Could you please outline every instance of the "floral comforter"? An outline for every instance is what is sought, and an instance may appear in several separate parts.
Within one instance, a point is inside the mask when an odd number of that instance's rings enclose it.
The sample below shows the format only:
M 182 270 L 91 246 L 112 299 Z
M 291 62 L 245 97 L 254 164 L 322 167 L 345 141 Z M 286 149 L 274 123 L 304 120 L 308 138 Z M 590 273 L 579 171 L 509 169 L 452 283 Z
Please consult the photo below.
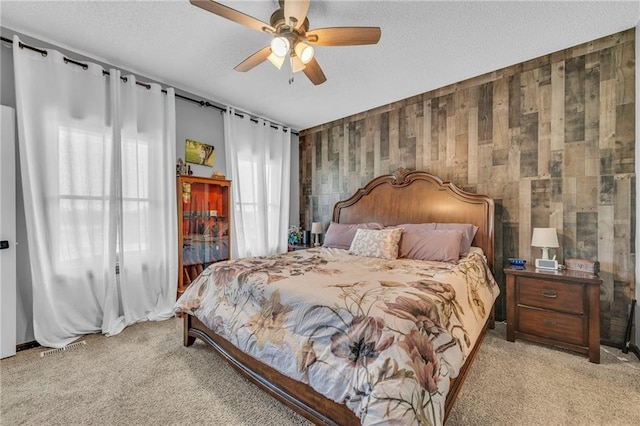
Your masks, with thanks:
M 307 383 L 326 397 L 347 405 L 360 418 L 363 425 L 384 424 L 407 424 L 434 425 L 443 423 L 445 400 L 451 378 L 455 378 L 478 337 L 499 291 L 480 250 L 473 251 L 456 264 L 399 259 L 393 260 L 359 257 L 340 249 L 318 248 L 265 257 L 232 260 L 213 264 L 192 284 L 176 303 L 176 311 L 196 315 L 202 322 L 245 352 L 294 379 Z

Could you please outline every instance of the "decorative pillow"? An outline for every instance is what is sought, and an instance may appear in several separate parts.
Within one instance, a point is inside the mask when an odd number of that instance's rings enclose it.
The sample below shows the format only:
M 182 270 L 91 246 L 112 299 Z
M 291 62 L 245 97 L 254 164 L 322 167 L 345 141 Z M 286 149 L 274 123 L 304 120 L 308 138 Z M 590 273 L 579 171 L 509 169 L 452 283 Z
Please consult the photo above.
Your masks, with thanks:
M 466 256 L 468 253 L 471 246 L 473 240 L 479 228 L 473 224 L 453 223 L 437 223 L 435 230 L 458 230 L 463 232 L 463 236 L 461 244 L 460 252 L 460 256 Z
M 398 246 L 403 230 L 402 228 L 376 230 L 359 228 L 357 231 L 349 249 L 350 253 L 360 256 L 373 257 L 377 257 L 387 259 L 396 259 L 398 256 Z
M 331 222 L 325 234 L 323 246 L 344 249 L 349 249 L 358 229 L 374 229 L 379 230 L 383 228 L 382 224 L 374 223 L 346 224 Z
M 421 230 L 423 231 L 404 232 L 401 239 L 400 246 L 399 257 L 412 259 L 437 261 L 446 262 L 454 262 L 458 260 L 460 256 L 460 250 L 463 237 L 463 232 L 456 230 Z

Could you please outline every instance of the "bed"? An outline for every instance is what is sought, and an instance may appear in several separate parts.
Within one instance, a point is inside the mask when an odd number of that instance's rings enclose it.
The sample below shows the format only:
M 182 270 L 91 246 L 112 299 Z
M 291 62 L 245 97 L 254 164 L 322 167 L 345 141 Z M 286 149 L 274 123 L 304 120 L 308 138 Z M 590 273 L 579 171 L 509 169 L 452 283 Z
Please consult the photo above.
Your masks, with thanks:
M 400 169 L 394 173 L 376 178 L 348 199 L 335 204 L 330 227 L 370 227 L 351 224 L 377 224 L 373 231 L 358 229 L 349 250 L 332 245 L 266 257 L 232 260 L 211 265 L 187 290 L 176 303 L 176 311 L 184 315 L 184 346 L 191 346 L 197 337 L 207 343 L 241 373 L 280 401 L 316 424 L 443 424 L 488 328 L 493 326 L 493 305 L 499 292 L 493 276 L 494 203 L 491 198 L 466 192 L 428 173 Z M 387 256 L 386 249 L 394 244 L 402 251 L 399 235 L 407 235 L 413 226 L 457 226 L 463 224 L 476 230 L 467 243 L 473 247 L 455 261 L 444 262 Z M 465 237 L 464 233 L 429 228 L 428 235 Z M 372 238 L 385 240 L 381 250 Z

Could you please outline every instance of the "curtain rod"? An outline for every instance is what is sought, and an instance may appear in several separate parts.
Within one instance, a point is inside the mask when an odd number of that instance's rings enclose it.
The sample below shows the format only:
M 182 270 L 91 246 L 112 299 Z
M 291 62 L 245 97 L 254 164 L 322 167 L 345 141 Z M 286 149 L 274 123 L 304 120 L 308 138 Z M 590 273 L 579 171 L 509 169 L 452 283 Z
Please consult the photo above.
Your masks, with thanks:
M 217 109 L 222 112 L 228 112 L 228 107 L 221 107 L 208 101 L 198 100 L 175 93 L 175 97 L 198 104 L 202 107 L 211 107 Z M 47 50 L 41 49 L 19 42 L 19 47 L 28 49 L 39 53 L 45 58 L 48 54 Z M 88 65 L 63 56 L 64 62 L 73 64 L 81 67 L 85 70 L 88 69 Z M 242 111 L 240 112 L 234 112 L 234 115 L 241 117 L 248 115 L 252 122 L 258 123 L 257 118 L 248 113 Z M 136 85 L 140 85 L 150 90 L 151 84 L 138 81 L 136 81 Z M 13 44 L 13 40 L 4 37 L 0 37 L 0 40 L 9 43 Z M 102 72 L 103 76 L 108 76 L 111 74 L 107 71 L 103 70 Z M 124 82 L 127 82 L 127 77 L 123 76 L 119 78 Z M 278 129 L 278 127 L 270 123 L 270 128 Z M 291 130 L 291 133 L 298 136 L 298 132 Z M 167 93 L 167 89 L 161 89 L 162 93 Z M 283 126 L 283 131 L 286 131 L 287 127 Z

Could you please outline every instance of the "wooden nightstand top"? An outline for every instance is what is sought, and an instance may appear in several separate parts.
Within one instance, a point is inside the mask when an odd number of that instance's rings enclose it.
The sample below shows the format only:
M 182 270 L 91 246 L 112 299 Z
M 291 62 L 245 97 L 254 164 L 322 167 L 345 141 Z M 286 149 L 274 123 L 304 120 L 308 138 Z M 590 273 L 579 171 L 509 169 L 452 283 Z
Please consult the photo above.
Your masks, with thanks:
M 292 244 L 294 245 L 289 245 L 289 251 L 303 250 L 307 249 L 314 248 L 313 244 Z
M 587 282 L 601 284 L 602 282 L 601 278 L 597 275 L 586 272 L 574 270 L 566 269 L 553 270 L 537 269 L 534 266 L 526 265 L 524 269 L 516 269 L 509 265 L 504 268 L 504 273 L 519 276 L 536 278 L 555 279 L 565 281 L 578 282 L 582 283 Z

